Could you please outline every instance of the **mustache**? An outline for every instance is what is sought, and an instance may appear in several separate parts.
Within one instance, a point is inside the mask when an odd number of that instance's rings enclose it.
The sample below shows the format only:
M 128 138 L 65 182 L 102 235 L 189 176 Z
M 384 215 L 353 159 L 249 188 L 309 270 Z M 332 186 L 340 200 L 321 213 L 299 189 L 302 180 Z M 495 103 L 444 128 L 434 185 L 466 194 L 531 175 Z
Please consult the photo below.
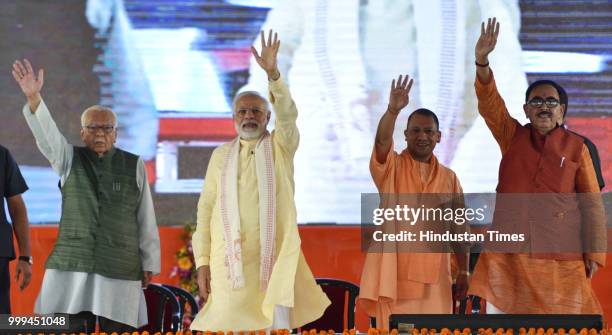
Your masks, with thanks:
M 538 118 L 539 117 L 543 115 L 550 116 L 552 116 L 552 112 L 548 111 L 542 111 L 538 113 L 537 114 Z
M 241 128 L 247 125 L 254 125 L 258 127 L 261 125 L 257 122 L 252 120 L 246 120 L 242 122 L 241 122 L 240 126 Z

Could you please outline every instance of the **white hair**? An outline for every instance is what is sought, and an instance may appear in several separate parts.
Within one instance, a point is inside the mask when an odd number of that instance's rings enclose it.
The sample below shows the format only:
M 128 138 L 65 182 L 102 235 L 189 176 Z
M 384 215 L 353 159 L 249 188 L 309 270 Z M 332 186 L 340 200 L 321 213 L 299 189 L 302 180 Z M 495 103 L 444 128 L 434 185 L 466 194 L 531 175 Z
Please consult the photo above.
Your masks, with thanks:
M 245 96 L 257 97 L 258 98 L 265 102 L 266 108 L 267 111 L 271 111 L 271 107 L 269 101 L 258 92 L 256 91 L 248 90 L 250 91 L 244 91 L 237 94 L 235 96 L 232 103 L 232 112 L 235 112 L 236 108 L 236 105 L 239 100 L 240 99 Z
M 117 114 L 108 107 L 103 106 L 99 105 L 94 105 L 89 107 L 81 114 L 81 125 L 82 127 L 86 127 L 86 119 L 87 115 L 89 112 L 98 111 L 102 111 L 106 112 L 111 113 L 112 116 L 114 120 L 113 123 L 114 127 L 116 128 L 118 124 Z

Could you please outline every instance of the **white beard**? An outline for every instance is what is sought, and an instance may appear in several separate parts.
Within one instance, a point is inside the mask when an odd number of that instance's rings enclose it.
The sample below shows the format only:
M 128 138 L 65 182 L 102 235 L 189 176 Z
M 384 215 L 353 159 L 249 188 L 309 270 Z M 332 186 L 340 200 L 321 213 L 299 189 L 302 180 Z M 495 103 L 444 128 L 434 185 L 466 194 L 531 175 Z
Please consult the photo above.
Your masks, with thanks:
M 260 125 L 259 123 L 257 128 L 252 130 L 244 130 L 243 126 L 245 122 L 242 122 L 242 124 L 235 124 L 235 127 L 237 132 L 241 139 L 246 140 L 251 140 L 259 138 L 263 133 L 266 129 Z

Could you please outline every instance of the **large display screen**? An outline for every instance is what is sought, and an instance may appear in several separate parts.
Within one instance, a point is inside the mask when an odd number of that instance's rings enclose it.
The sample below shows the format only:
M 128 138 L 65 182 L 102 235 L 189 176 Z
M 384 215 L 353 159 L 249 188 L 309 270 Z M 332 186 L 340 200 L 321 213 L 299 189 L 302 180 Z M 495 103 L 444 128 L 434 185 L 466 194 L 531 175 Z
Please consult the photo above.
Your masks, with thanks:
M 599 1 L 571 1 L 553 4 L 547 1 L 355 0 L 239 0 L 86 0 L 22 0 L 0 2 L 0 68 L 0 94 L 2 98 L 0 140 L 14 155 L 31 189 L 24 194 L 31 223 L 58 223 L 62 206 L 57 177 L 39 151 L 21 113 L 25 100 L 9 72 L 14 59 L 30 58 L 35 67 L 46 69 L 43 97 L 62 132 L 72 144 L 79 144 L 80 113 L 88 106 L 98 104 L 108 105 L 119 115 L 118 146 L 142 156 L 146 162 L 160 224 L 180 224 L 194 220 L 207 163 L 215 147 L 236 137 L 232 120 L 231 103 L 234 95 L 241 90 L 256 90 L 267 96 L 267 79 L 249 54 L 251 45 L 259 47 L 259 31 L 273 28 L 280 37 L 279 67 L 299 110 L 300 145 L 295 157 L 295 196 L 299 223 L 360 224 L 360 194 L 376 192 L 368 167 L 379 119 L 386 109 L 391 80 L 404 73 L 415 79 L 408 107 L 399 115 L 394 134 L 394 147 L 398 153 L 406 148 L 403 132 L 409 112 L 424 107 L 437 113 L 443 138 L 434 151 L 440 162 L 456 171 L 465 192 L 494 192 L 501 153 L 478 111 L 474 87 L 474 49 L 482 20 L 495 15 L 502 24 L 498 44 L 490 59 L 497 86 L 511 114 L 522 123 L 527 122 L 522 108 L 528 83 L 541 78 L 553 79 L 565 87 L 569 96 L 567 127 L 590 138 L 598 147 L 606 182 L 612 183 L 610 140 L 612 104 L 612 4 Z M 273 117 L 268 129 L 275 128 Z

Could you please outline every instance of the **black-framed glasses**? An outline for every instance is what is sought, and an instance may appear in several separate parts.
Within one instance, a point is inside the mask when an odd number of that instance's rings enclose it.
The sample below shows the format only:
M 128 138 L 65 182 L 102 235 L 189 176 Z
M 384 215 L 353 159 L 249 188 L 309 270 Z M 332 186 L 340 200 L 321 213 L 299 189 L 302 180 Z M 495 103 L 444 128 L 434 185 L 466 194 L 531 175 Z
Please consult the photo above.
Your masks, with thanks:
M 113 125 L 99 125 L 101 126 L 93 125 L 83 126 L 84 130 L 85 129 L 90 133 L 94 134 L 101 130 L 106 134 L 110 134 L 111 133 L 115 130 L 115 126 Z
M 560 104 L 560 101 L 555 98 L 551 97 L 544 99 L 539 97 L 535 97 L 529 101 L 528 102 L 529 105 L 533 107 L 540 107 L 545 104 L 546 104 L 546 106 L 551 108 L 556 107 Z

